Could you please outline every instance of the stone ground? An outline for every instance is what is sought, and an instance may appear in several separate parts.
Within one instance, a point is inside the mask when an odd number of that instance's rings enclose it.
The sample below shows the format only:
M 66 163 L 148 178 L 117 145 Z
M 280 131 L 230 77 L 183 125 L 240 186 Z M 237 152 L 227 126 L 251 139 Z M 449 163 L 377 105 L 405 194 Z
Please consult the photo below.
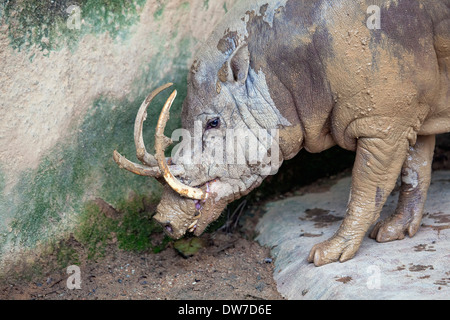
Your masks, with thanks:
M 344 263 L 334 263 L 318 268 L 307 262 L 309 251 L 314 244 L 324 241 L 333 235 L 342 221 L 348 199 L 351 177 L 346 177 L 329 183 L 329 190 L 324 189 L 266 204 L 267 211 L 257 226 L 259 244 L 273 248 L 271 251 L 275 259 L 275 270 L 274 277 L 279 292 L 288 299 L 450 299 L 450 171 L 435 171 L 433 175 L 421 227 L 416 235 L 412 238 L 407 237 L 403 240 L 384 243 L 378 243 L 366 236 L 356 256 L 351 260 Z M 391 214 L 395 209 L 398 193 L 394 191 L 387 201 L 381 217 Z

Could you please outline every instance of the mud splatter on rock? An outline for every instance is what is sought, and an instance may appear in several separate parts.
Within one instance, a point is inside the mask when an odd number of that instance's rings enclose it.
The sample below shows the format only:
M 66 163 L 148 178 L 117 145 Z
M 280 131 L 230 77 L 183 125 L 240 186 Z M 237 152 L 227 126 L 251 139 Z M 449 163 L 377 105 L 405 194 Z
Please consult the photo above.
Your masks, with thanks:
M 352 277 L 348 276 L 344 276 L 346 277 L 340 277 L 335 280 L 338 282 L 343 282 L 341 283 L 346 284 L 352 280 L 353 280 Z
M 434 267 L 431 265 L 426 266 L 424 265 L 416 265 L 412 264 L 409 268 L 409 271 L 413 272 L 417 272 L 426 271 L 427 269 L 432 270 L 434 270 Z
M 433 219 L 435 223 L 440 223 L 438 224 L 446 223 L 450 223 L 450 215 L 442 212 L 436 212 L 438 213 L 433 213 L 429 215 L 429 218 Z
M 314 227 L 319 228 L 327 227 L 334 222 L 342 220 L 342 218 L 330 214 L 330 210 L 326 210 L 318 208 L 313 208 L 315 209 L 309 209 L 305 210 L 306 215 L 306 219 L 301 217 L 298 219 L 303 220 L 311 221 L 315 222 Z
M 305 232 L 307 233 L 302 233 L 301 232 L 300 237 L 321 237 L 323 234 L 324 233 L 318 234 L 309 233 Z
M 434 283 L 435 285 L 444 286 L 448 286 L 450 283 L 450 271 L 448 272 L 447 272 L 444 274 L 448 277 L 443 277 L 442 279 L 438 280 L 435 282 Z M 441 288 L 442 287 L 439 287 L 439 291 Z
M 434 248 L 434 246 L 429 246 L 426 244 L 420 244 L 416 246 L 414 246 L 414 251 L 419 252 L 425 251 L 432 252 L 437 251 Z
M 393 270 L 396 271 L 402 271 L 406 269 L 405 265 L 400 265 L 402 266 L 398 266 L 397 269 Z

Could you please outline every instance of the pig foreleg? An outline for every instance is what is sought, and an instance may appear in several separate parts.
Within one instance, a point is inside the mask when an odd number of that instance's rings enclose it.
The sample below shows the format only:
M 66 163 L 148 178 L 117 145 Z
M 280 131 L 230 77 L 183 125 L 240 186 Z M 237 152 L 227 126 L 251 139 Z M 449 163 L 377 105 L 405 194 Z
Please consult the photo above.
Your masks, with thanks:
M 428 189 L 430 184 L 432 163 L 435 145 L 435 135 L 418 137 L 416 145 L 409 148 L 408 155 L 403 166 L 401 176 L 402 177 L 398 204 L 394 214 L 383 221 L 378 222 L 372 231 L 370 237 L 375 239 L 379 242 L 384 242 L 403 239 L 407 233 L 411 238 L 418 230 L 421 222 Z
M 408 153 L 410 140 L 403 133 L 397 135 L 393 134 L 386 138 L 360 138 L 357 144 L 356 157 L 352 174 L 352 185 L 346 215 L 341 225 L 333 237 L 326 241 L 316 245 L 311 249 L 308 260 L 317 266 L 321 266 L 336 261 L 344 262 L 352 258 L 357 251 L 366 233 L 379 217 L 382 208 L 388 196 L 394 188 Z

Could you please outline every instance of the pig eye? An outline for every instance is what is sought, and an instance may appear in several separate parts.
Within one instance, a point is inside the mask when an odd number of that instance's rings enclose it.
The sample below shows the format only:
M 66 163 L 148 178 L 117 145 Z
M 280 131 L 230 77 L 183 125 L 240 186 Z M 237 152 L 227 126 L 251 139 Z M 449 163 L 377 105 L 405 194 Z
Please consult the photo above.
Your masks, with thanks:
M 219 118 L 216 118 L 212 119 L 207 122 L 206 129 L 207 130 L 215 128 L 219 128 L 220 126 L 220 120 Z

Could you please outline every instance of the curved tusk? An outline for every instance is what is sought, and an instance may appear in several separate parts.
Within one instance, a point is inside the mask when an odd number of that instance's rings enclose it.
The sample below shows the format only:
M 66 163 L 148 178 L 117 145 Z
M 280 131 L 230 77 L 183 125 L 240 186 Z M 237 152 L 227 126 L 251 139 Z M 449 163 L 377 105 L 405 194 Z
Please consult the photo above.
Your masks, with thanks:
M 123 168 L 129 171 L 138 175 L 144 176 L 148 176 L 158 178 L 162 176 L 160 171 L 158 167 L 150 167 L 134 163 L 130 161 L 123 156 L 115 150 L 114 149 L 113 157 L 114 161 L 118 164 L 120 168 Z
M 173 175 L 170 171 L 167 164 L 164 153 L 165 149 L 170 143 L 170 139 L 164 136 L 164 129 L 169 118 L 170 108 L 176 96 L 177 92 L 176 89 L 167 100 L 160 114 L 157 125 L 155 135 L 155 141 L 156 159 L 165 180 L 174 191 L 185 197 L 198 200 L 205 200 L 208 194 L 199 188 L 193 188 L 182 183 L 177 179 Z
M 129 160 L 123 156 L 114 149 L 113 157 L 114 161 L 118 164 L 120 168 L 123 168 L 129 171 L 138 175 L 158 178 L 162 177 L 161 171 L 160 171 L 159 167 L 150 167 L 134 163 Z M 175 175 L 184 175 L 184 168 L 176 165 L 172 165 L 171 168 Z
M 168 83 L 162 86 L 161 86 L 148 95 L 141 105 L 136 116 L 134 128 L 134 136 L 136 151 L 136 156 L 142 163 L 147 165 L 151 167 L 157 167 L 158 164 L 154 156 L 148 153 L 146 150 L 143 138 L 143 123 L 146 119 L 147 115 L 147 109 L 153 99 L 161 92 L 174 84 Z

